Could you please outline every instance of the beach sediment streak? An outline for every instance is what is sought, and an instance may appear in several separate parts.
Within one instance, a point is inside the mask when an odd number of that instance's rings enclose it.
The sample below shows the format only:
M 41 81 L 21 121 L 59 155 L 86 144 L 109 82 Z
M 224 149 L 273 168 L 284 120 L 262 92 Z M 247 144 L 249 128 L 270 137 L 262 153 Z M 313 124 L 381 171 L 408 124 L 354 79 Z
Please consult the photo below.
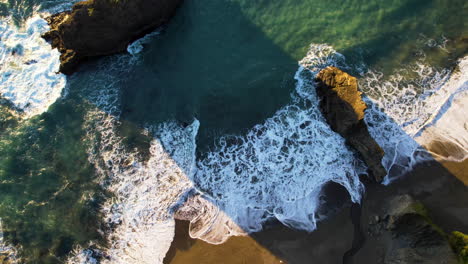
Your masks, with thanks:
M 367 165 L 370 173 L 377 182 L 381 182 L 387 173 L 385 169 L 382 165 L 382 160 L 384 155 L 384 151 L 370 135 L 364 120 L 365 111 L 367 107 L 361 97 L 361 93 L 358 89 L 357 79 L 335 67 L 327 67 L 318 73 L 316 78 L 317 84 L 317 94 L 320 98 L 320 109 L 332 130 L 336 132 L 346 139 L 346 143 L 358 152 L 360 156 Z
M 175 12 L 182 0 L 91 0 L 76 3 L 71 10 L 53 15 L 47 18 L 51 29 L 42 36 L 50 42 L 53 48 L 57 48 L 60 52 L 60 72 L 67 74 L 73 73 L 82 61 L 90 58 L 124 52 L 129 44 L 168 22 Z

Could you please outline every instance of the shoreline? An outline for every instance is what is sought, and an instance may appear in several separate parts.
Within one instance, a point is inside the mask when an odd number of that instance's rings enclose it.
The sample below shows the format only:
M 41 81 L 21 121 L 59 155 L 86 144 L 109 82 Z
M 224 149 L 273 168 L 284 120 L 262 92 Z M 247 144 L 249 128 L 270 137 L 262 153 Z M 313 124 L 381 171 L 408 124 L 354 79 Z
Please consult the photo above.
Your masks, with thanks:
M 328 218 L 319 222 L 316 230 L 311 233 L 293 230 L 281 225 L 270 227 L 265 230 L 246 237 L 232 237 L 225 244 L 213 245 L 188 237 L 188 222 L 176 221 L 176 235 L 163 263 L 177 264 L 182 263 L 188 259 L 201 263 L 215 263 L 219 261 L 226 263 L 252 263 L 252 259 L 261 260 L 265 263 L 309 263 L 313 258 L 317 263 L 383 263 L 386 254 L 388 239 L 377 236 L 373 236 L 371 231 L 374 219 L 378 217 L 382 212 L 383 205 L 392 197 L 398 195 L 409 194 L 426 207 L 433 222 L 447 233 L 458 231 L 468 234 L 468 223 L 462 219 L 468 219 L 468 204 L 464 203 L 463 197 L 468 197 L 468 188 L 461 180 L 468 178 L 468 159 L 460 163 L 430 161 L 419 164 L 404 176 L 387 186 L 377 184 L 367 183 L 361 206 L 361 215 L 354 213 L 350 215 L 351 203 L 349 202 L 334 214 Z M 361 244 L 362 238 L 357 237 L 353 244 L 355 228 L 354 223 L 360 225 L 365 241 Z M 349 252 L 346 262 L 343 258 L 346 252 Z M 272 258 L 278 262 L 271 262 Z

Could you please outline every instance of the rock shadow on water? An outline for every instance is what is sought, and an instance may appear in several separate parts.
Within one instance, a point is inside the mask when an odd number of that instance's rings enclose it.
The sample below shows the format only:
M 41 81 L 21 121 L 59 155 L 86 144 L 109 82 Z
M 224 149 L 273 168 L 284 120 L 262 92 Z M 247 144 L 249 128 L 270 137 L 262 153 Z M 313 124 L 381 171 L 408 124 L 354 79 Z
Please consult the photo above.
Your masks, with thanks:
M 460 218 L 458 214 L 466 214 L 466 206 L 460 203 L 463 199 L 456 199 L 448 195 L 438 201 L 438 196 L 446 193 L 447 189 L 458 197 L 466 197 L 467 193 L 466 188 L 456 180 L 454 176 L 435 160 L 429 160 L 413 169 L 415 162 L 412 157 L 396 156 L 398 164 L 384 163 L 388 168 L 391 175 L 410 174 L 406 177 L 400 178 L 387 187 L 367 183 L 367 193 L 362 202 L 361 221 L 356 222 L 357 215 L 353 212 L 354 225 L 352 225 L 347 212 L 343 209 L 332 215 L 325 221 L 319 223 L 318 229 L 310 234 L 303 232 L 291 230 L 278 224 L 272 224 L 264 231 L 257 233 L 251 234 L 251 238 L 277 256 L 287 262 L 296 263 L 307 263 L 311 259 L 323 260 L 327 263 L 341 263 L 344 255 L 348 251 L 345 263 L 351 263 L 353 258 L 371 262 L 385 257 L 387 252 L 378 251 L 377 248 L 388 246 L 388 241 L 380 237 L 367 239 L 368 243 L 353 245 L 352 241 L 357 237 L 352 234 L 358 223 L 362 224 L 359 233 L 366 233 L 369 224 L 378 213 L 377 211 L 383 203 L 397 194 L 409 193 L 422 202 L 431 211 L 435 211 L 434 221 L 446 231 L 459 230 L 466 232 L 467 228 L 466 224 L 456 220 Z M 140 109 L 133 109 L 134 104 L 131 100 L 138 101 L 138 95 L 132 95 L 136 86 L 131 86 L 129 81 L 123 93 L 123 110 L 122 119 L 139 127 L 149 123 L 156 123 L 170 119 L 174 117 L 171 111 L 163 112 L 160 116 L 148 117 L 148 113 L 153 113 L 162 106 L 155 104 L 152 98 L 160 99 L 165 97 L 160 95 L 158 89 L 153 87 L 147 91 L 143 91 L 140 98 L 146 97 L 150 99 L 148 104 L 143 104 Z M 173 246 L 189 252 L 195 241 L 184 235 L 186 224 L 178 222 L 177 236 Z M 403 137 L 401 141 L 410 146 L 417 152 L 424 152 L 403 129 L 399 127 L 397 134 Z M 191 111 L 184 109 L 177 119 L 184 120 L 183 123 L 190 123 L 193 116 Z M 262 121 L 262 117 L 249 122 L 240 127 L 247 128 Z M 401 126 L 382 113 L 379 120 L 390 120 L 396 128 Z M 451 206 L 461 208 L 459 212 L 444 209 Z M 452 216 L 449 221 L 439 215 Z M 206 140 L 215 140 L 207 133 Z M 203 259 L 203 255 L 196 255 L 192 257 Z M 169 256 L 176 254 L 173 248 Z M 351 250 L 362 247 L 363 251 Z M 203 127 L 203 120 L 200 114 L 199 118 Z M 374 249 L 379 253 L 368 253 Z M 264 118 L 268 117 L 268 113 L 263 113 Z M 374 109 L 378 107 L 370 105 L 369 108 Z M 393 157 L 386 162 L 394 162 Z M 371 128 L 376 124 L 368 123 Z M 212 101 L 208 95 L 206 101 Z M 335 244 L 340 239 L 340 245 Z M 239 133 L 238 129 L 232 130 Z M 223 248 L 223 244 L 217 247 Z M 358 243 L 363 241 L 359 238 Z M 179 98 L 176 93 L 174 97 Z
M 360 204 L 352 203 L 346 190 L 338 184 L 330 184 L 325 187 L 323 193 L 324 204 L 319 208 L 326 211 L 325 220 L 318 223 L 318 228 L 311 233 L 295 231 L 274 220 L 265 224 L 263 230 L 249 235 L 255 242 L 233 238 L 220 245 L 218 253 L 206 253 L 216 250 L 204 242 L 187 237 L 188 222 L 177 221 L 176 237 L 164 263 L 182 263 L 189 256 L 193 259 L 202 259 L 206 257 L 217 260 L 216 254 L 220 254 L 226 263 L 239 263 L 243 260 L 249 260 L 249 256 L 239 255 L 244 245 L 253 245 L 257 243 L 266 248 L 281 261 L 288 263 L 310 263 L 311 258 L 319 263 L 392 263 L 396 261 L 424 261 L 428 263 L 438 263 L 443 260 L 449 263 L 457 263 L 457 258 L 448 240 L 452 232 L 457 230 L 468 231 L 468 226 L 465 220 L 468 215 L 468 207 L 464 202 L 468 196 L 468 188 L 458 179 L 461 175 L 455 175 L 440 162 L 435 159 L 421 146 L 404 129 L 369 100 L 366 101 L 369 111 L 379 111 L 379 118 L 367 120 L 372 131 L 373 122 L 379 121 L 392 122 L 394 136 L 398 136 L 398 143 L 382 163 L 389 172 L 385 185 L 377 184 L 366 176 L 361 177 L 367 189 Z M 401 216 L 391 212 L 399 208 L 405 208 L 406 204 L 417 211 L 406 211 Z M 388 219 L 399 221 L 396 227 L 388 226 Z M 231 259 L 223 249 L 233 254 Z M 463 162 L 454 166 L 466 167 Z M 265 257 L 257 250 L 258 256 Z M 335 199 L 334 203 L 326 200 Z M 431 250 L 423 249 L 430 246 Z
M 166 30 L 163 37 L 146 45 L 141 61 L 132 74 L 128 75 L 122 90 L 122 118 L 141 126 L 150 123 L 158 123 L 174 119 L 190 124 L 195 116 L 201 124 L 198 138 L 200 148 L 208 149 L 214 147 L 215 139 L 226 134 L 239 134 L 268 118 L 279 108 L 287 103 L 294 85 L 290 77 L 297 70 L 297 62 L 272 43 L 264 34 L 247 20 L 236 3 L 228 1 L 209 1 L 203 3 L 189 1 L 185 2 Z
M 220 8 L 226 6 L 230 8 L 227 16 L 220 12 L 217 16 L 203 14 L 206 10 L 195 2 L 187 2 L 171 24 L 162 39 L 149 44 L 140 65 L 126 76 L 127 80 L 121 81 L 122 91 L 119 97 L 121 104 L 118 117 L 122 122 L 121 132 L 128 141 L 129 149 L 142 145 L 145 149 L 148 145 L 147 138 L 142 138 L 134 131 L 151 124 L 163 122 L 174 118 L 188 124 L 196 117 L 202 124 L 198 137 L 198 144 L 215 149 L 214 143 L 217 138 L 227 134 L 239 134 L 270 117 L 281 107 L 288 103 L 293 85 L 291 77 L 298 64 L 265 37 L 259 37 L 258 30 L 245 19 L 236 5 L 215 0 L 210 2 Z M 316 231 L 309 233 L 291 230 L 274 221 L 268 222 L 265 230 L 251 235 L 257 244 L 288 263 L 309 263 L 311 259 L 324 263 L 341 263 L 345 252 L 351 248 L 363 247 L 358 252 L 352 252 L 357 263 L 372 263 L 387 253 L 378 251 L 389 242 L 378 236 L 367 239 L 367 244 L 353 245 L 352 241 L 357 237 L 353 234 L 358 216 L 353 212 L 354 225 L 350 222 L 347 210 L 350 203 L 349 194 L 338 184 L 328 184 L 323 192 L 322 214 L 329 217 L 320 223 Z M 404 172 L 410 174 L 385 187 L 367 182 L 366 195 L 361 203 L 361 230 L 366 233 L 369 223 L 380 211 L 383 203 L 395 195 L 409 193 L 424 204 L 431 212 L 433 221 L 445 231 L 460 230 L 466 233 L 468 229 L 465 219 L 467 209 L 463 202 L 467 195 L 466 187 L 441 165 L 432 159 L 410 171 L 413 163 L 408 159 L 397 166 L 391 167 L 389 171 L 399 175 Z M 179 221 L 181 227 L 176 230 L 176 240 L 173 245 L 187 251 L 196 243 L 185 235 L 187 226 Z M 213 26 L 226 20 L 236 21 L 235 25 L 223 31 L 212 30 Z M 57 255 L 63 255 L 69 248 L 69 238 L 64 236 L 57 248 Z M 205 20 L 202 27 L 188 15 L 193 12 L 200 13 Z M 77 87 L 69 87 L 72 93 L 79 89 L 80 81 L 85 82 L 86 76 L 78 74 L 75 78 Z M 268 58 L 273 56 L 282 61 L 272 69 Z M 187 50 L 183 48 L 191 41 L 193 49 Z M 234 34 L 237 27 L 243 29 L 243 34 Z M 258 72 L 254 80 L 250 79 L 252 72 Z M 88 66 L 93 67 L 100 62 L 90 62 Z M 335 207 L 329 204 L 337 204 L 336 212 L 329 212 Z M 115 114 L 107 108 L 102 108 L 106 113 Z M 214 58 L 226 57 L 221 63 Z M 193 257 L 203 260 L 203 254 Z M 342 209 L 338 208 L 343 204 L 347 205 Z

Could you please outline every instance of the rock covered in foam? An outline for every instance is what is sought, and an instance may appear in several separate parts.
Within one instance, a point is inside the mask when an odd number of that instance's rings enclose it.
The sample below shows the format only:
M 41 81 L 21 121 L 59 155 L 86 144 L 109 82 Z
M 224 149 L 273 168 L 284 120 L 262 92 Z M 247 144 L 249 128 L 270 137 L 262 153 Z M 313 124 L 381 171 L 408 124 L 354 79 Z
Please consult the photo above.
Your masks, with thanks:
M 47 19 L 50 26 L 51 30 L 43 35 L 44 38 L 51 42 L 52 46 L 61 52 L 61 63 L 60 72 L 67 74 L 71 74 L 79 63 L 85 59 L 98 56 L 113 54 L 125 51 L 128 45 L 132 42 L 160 26 L 168 22 L 181 2 L 180 0 L 89 0 L 76 3 L 71 11 L 59 13 L 52 16 Z
M 318 73 L 316 77 L 317 85 L 317 95 L 321 98 L 320 103 L 320 108 L 328 123 L 333 130 L 345 138 L 347 143 L 358 152 L 368 167 L 371 174 L 377 182 L 381 182 L 387 173 L 381 163 L 385 152 L 382 149 L 369 134 L 364 119 L 366 105 L 361 97 L 356 78 L 346 73 L 335 67 L 327 67 Z

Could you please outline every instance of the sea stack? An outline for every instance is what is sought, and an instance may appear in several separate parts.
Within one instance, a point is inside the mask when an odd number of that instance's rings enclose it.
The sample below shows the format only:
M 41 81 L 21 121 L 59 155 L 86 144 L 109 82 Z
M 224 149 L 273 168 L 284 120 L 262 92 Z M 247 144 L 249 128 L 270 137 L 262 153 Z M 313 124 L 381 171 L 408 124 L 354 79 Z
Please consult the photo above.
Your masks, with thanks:
M 381 182 L 387 173 L 381 162 L 384 155 L 384 151 L 371 136 L 368 131 L 367 126 L 364 120 L 365 111 L 367 107 L 361 97 L 361 93 L 358 89 L 357 79 L 335 67 L 327 67 L 316 75 L 317 87 L 316 85 L 317 93 L 320 98 L 320 109 L 330 127 L 344 138 L 347 144 L 355 150 L 367 165 L 370 175 L 374 178 L 376 182 Z
M 67 74 L 73 73 L 80 62 L 90 58 L 124 52 L 130 43 L 168 22 L 175 12 L 182 0 L 89 0 L 76 3 L 71 10 L 53 15 L 47 18 L 51 29 L 42 36 L 50 42 L 53 48 L 57 48 L 61 53 L 61 61 L 60 72 Z

